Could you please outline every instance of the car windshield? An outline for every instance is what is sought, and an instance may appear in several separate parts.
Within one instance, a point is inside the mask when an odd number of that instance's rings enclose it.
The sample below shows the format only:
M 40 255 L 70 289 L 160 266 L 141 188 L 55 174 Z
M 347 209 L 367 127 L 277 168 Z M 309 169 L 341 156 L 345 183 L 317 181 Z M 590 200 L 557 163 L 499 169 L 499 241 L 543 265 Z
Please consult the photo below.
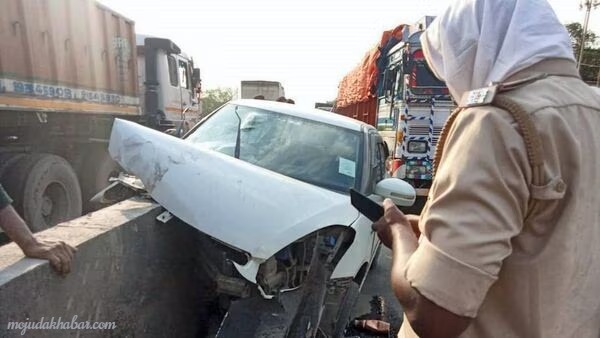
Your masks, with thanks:
M 253 164 L 302 181 L 332 190 L 347 193 L 350 187 L 360 187 L 361 160 L 363 139 L 360 132 L 347 129 L 312 120 L 297 117 L 281 113 L 238 105 L 228 104 L 212 115 L 194 130 L 186 139 L 207 148 L 232 156 L 234 155 L 237 134 L 238 120 L 236 110 L 241 119 L 240 146 L 240 159 Z

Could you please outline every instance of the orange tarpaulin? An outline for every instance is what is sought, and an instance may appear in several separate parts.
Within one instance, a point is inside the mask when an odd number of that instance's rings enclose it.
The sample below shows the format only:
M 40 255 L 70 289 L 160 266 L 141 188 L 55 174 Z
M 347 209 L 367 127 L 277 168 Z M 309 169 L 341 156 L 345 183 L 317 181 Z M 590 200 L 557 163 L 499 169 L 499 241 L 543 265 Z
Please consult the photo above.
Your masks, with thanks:
M 359 65 L 343 78 L 339 85 L 336 107 L 341 108 L 347 107 L 354 104 L 366 101 L 373 98 L 377 83 L 379 74 L 377 67 L 377 61 L 380 56 L 380 49 L 393 37 L 399 40 L 402 38 L 402 32 L 404 25 L 400 25 L 394 29 L 384 32 L 378 45 L 372 48 L 364 57 Z

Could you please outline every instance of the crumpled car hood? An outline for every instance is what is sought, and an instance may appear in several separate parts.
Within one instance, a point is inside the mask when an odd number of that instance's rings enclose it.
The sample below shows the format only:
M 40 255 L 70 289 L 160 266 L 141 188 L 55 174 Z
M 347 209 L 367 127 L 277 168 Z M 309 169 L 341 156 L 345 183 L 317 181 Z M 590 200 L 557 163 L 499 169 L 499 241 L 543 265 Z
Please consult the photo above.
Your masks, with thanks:
M 320 228 L 332 225 L 350 225 L 358 218 L 358 212 L 352 207 L 348 196 L 302 182 L 194 144 L 131 122 L 117 119 L 114 123 L 108 152 L 124 169 L 140 178 L 151 196 L 171 213 L 202 232 L 231 246 L 246 251 L 255 258 L 267 259 L 292 242 Z

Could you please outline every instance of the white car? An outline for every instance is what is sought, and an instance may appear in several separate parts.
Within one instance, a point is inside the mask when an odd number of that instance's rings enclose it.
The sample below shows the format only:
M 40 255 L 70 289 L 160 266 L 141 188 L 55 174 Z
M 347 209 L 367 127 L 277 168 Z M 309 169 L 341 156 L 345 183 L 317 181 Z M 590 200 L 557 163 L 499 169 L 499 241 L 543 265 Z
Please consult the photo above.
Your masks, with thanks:
M 141 179 L 151 196 L 174 216 L 199 230 L 203 234 L 201 247 L 203 268 L 213 277 L 219 297 L 228 299 L 224 306 L 227 313 L 218 336 L 314 336 L 318 334 L 341 336 L 359 291 L 380 245 L 368 219 L 350 204 L 349 189 L 353 188 L 375 200 L 390 196 L 397 204 L 412 205 L 415 197 L 414 189 L 399 179 L 385 177 L 385 161 L 388 155 L 387 147 L 374 127 L 343 116 L 314 109 L 303 109 L 290 104 L 256 100 L 240 100 L 228 103 L 208 116 L 191 130 L 182 140 L 121 120 L 115 121 L 109 149 L 113 158 L 127 170 Z

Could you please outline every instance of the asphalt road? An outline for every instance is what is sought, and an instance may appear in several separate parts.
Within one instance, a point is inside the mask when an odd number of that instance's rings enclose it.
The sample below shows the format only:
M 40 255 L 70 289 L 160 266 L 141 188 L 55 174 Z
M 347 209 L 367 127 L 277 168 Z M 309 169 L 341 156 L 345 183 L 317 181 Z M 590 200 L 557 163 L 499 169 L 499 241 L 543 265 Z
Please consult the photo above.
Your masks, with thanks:
M 377 263 L 369 273 L 361 291 L 357 303 L 353 312 L 353 316 L 356 317 L 369 313 L 371 308 L 370 303 L 373 297 L 380 296 L 384 298 L 385 309 L 388 319 L 393 328 L 397 329 L 401 325 L 402 317 L 402 310 L 401 306 L 394 296 L 390 284 L 391 252 L 387 247 L 382 247 Z

